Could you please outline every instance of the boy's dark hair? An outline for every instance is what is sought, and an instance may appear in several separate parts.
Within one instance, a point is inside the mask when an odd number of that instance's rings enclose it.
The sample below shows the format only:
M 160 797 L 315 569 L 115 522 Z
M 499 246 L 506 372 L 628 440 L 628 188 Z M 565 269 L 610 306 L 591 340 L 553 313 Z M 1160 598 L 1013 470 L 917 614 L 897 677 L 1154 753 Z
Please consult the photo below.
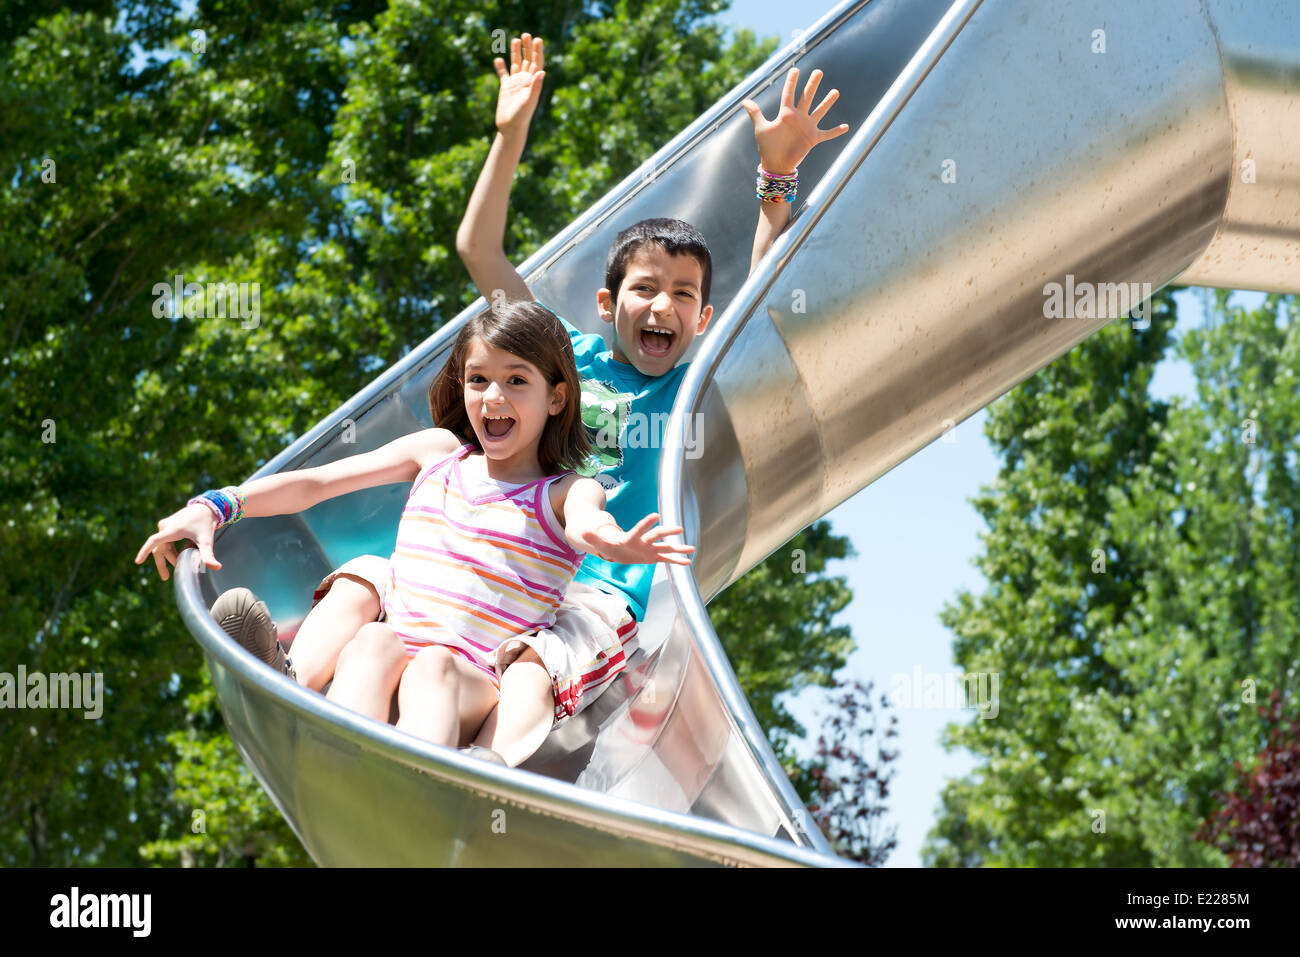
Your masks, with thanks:
M 629 259 L 644 246 L 652 244 L 657 245 L 670 255 L 687 255 L 696 259 L 702 267 L 701 310 L 709 303 L 712 270 L 711 257 L 706 241 L 696 228 L 682 220 L 666 218 L 654 218 L 640 221 L 619 233 L 610 249 L 607 259 L 605 285 L 616 299 L 626 273 Z
M 594 453 L 580 415 L 580 385 L 569 335 L 556 315 L 540 303 L 520 300 L 511 301 L 476 316 L 465 324 L 454 343 L 446 365 L 430 385 L 428 396 L 430 409 L 435 426 L 449 430 L 481 452 L 481 445 L 465 411 L 463 374 L 468 352 L 476 339 L 533 364 L 550 385 L 566 383 L 566 404 L 560 412 L 548 418 L 538 448 L 539 465 L 546 475 L 581 466 Z

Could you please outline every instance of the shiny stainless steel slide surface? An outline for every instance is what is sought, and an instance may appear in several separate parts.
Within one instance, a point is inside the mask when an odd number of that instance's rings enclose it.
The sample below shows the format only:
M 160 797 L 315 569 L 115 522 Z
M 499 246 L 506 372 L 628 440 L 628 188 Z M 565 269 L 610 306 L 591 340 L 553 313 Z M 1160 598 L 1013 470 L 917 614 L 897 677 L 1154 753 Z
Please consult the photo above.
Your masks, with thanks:
M 1054 0 L 873 0 L 845 3 L 733 91 L 520 268 L 537 295 L 579 326 L 600 332 L 593 304 L 613 235 L 642 217 L 679 216 L 701 228 L 714 254 L 714 323 L 699 343 L 674 411 L 675 424 L 699 412 L 699 457 L 687 457 L 680 427 L 669 428 L 659 490 L 666 523 L 680 520 L 699 549 L 692 569 L 673 567 L 654 591 L 639 654 L 620 683 L 548 740 L 522 773 L 487 766 L 349 713 L 273 674 L 228 642 L 205 612 L 220 590 L 244 584 L 266 598 L 277 621 L 302 617 L 321 575 L 355 554 L 390 552 L 406 488 L 393 485 L 332 500 L 300 515 L 244 521 L 218 538 L 221 572 L 199 571 L 190 552 L 176 571 L 177 596 L 187 625 L 204 648 L 234 741 L 315 859 L 322 864 L 838 864 L 778 768 L 709 624 L 703 603 L 807 525 L 918 450 L 1127 310 L 1114 284 L 1196 282 L 1300 292 L 1300 167 L 1295 159 L 1300 115 L 1300 19 L 1287 0 Z M 805 203 L 759 269 L 746 280 L 757 203 L 748 200 L 756 155 L 741 99 L 752 95 L 772 116 L 786 69 L 821 67 L 842 96 L 824 125 L 848 121 L 855 132 L 813 152 L 801 170 Z M 311 466 L 369 449 L 430 423 L 423 393 L 461 323 L 484 305 L 480 300 L 257 473 Z M 1045 285 L 1102 292 L 1103 307 L 1049 319 Z

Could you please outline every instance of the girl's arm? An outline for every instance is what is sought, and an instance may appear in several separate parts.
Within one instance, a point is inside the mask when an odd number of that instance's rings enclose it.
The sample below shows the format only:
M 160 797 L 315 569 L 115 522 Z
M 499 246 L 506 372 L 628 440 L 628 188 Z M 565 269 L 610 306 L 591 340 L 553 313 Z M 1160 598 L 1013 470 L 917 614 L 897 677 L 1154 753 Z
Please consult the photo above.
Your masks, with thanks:
M 373 451 L 346 457 L 319 467 L 280 473 L 255 480 L 242 487 L 246 500 L 244 515 L 254 517 L 293 513 L 305 510 L 323 501 L 358 490 L 382 485 L 413 481 L 422 468 L 453 453 L 462 444 L 456 436 L 444 429 L 433 428 L 405 435 Z
M 594 479 L 576 478 L 556 483 L 564 499 L 556 513 L 563 519 L 566 538 L 575 550 L 592 553 L 607 561 L 625 564 L 646 564 L 659 562 L 687 565 L 691 562 L 684 556 L 695 550 L 694 546 L 661 541 L 668 536 L 683 533 L 682 527 L 654 527 L 660 515 L 654 513 L 645 517 L 626 533 L 605 509 L 606 500 L 604 490 Z
M 455 435 L 443 429 L 428 429 L 401 437 L 376 450 L 348 457 L 317 467 L 281 473 L 256 479 L 240 488 L 245 497 L 244 516 L 255 517 L 300 512 L 328 499 L 365 488 L 414 480 L 422 468 L 454 452 L 461 444 Z M 151 551 L 162 580 L 168 579 L 166 562 L 176 563 L 175 541 L 190 539 L 199 547 L 201 559 L 211 568 L 221 568 L 212 551 L 213 535 L 217 526 L 217 518 L 205 504 L 195 502 L 158 522 L 158 531 L 148 539 L 138 552 L 134 562 L 139 565 Z

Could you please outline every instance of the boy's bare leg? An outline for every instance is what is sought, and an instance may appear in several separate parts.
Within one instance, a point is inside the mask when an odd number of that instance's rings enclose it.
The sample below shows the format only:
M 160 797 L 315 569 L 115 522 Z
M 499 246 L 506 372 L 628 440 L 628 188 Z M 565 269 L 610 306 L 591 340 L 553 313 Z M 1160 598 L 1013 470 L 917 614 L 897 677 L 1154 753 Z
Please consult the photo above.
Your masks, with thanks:
M 527 648 L 507 667 L 501 679 L 501 694 L 499 703 L 485 721 L 474 743 L 497 751 L 511 767 L 517 766 L 537 751 L 553 726 L 555 705 L 551 678 L 540 658 L 532 648 Z
M 364 625 L 339 654 L 337 670 L 327 697 L 339 705 L 382 722 L 388 723 L 392 697 L 410 660 L 403 643 L 390 626 L 372 621 Z
M 398 691 L 400 716 L 396 725 L 398 729 L 437 744 L 454 747 L 469 743 L 489 712 L 497 705 L 497 692 L 491 680 L 480 670 L 445 647 L 434 645 L 423 649 L 413 658 L 402 676 Z
M 380 613 L 379 597 L 373 586 L 363 580 L 345 574 L 338 577 L 332 584 L 329 591 L 312 609 L 300 626 L 291 646 L 291 656 L 298 682 L 312 690 L 318 691 L 333 677 L 341 651 L 360 631 L 365 624 L 377 621 Z

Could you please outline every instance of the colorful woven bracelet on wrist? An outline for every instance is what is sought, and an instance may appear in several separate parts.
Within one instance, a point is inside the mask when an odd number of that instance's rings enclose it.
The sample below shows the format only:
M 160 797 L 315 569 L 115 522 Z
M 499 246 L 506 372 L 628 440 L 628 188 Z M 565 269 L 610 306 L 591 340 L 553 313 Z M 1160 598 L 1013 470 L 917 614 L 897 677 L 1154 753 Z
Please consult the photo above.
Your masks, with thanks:
M 756 184 L 756 197 L 766 203 L 786 203 L 793 202 L 797 194 L 797 184 L 791 188 L 784 188 L 771 184 L 767 184 L 760 180 Z
M 234 524 L 243 518 L 246 504 L 246 497 L 241 488 L 233 486 L 226 486 L 221 491 L 232 499 L 234 503 L 234 512 L 233 516 L 230 520 L 230 524 Z
M 758 176 L 756 180 L 756 198 L 768 203 L 792 202 L 797 194 L 798 182 L 798 172 L 797 168 L 789 174 L 779 174 L 768 172 L 761 164 L 757 168 Z
M 246 497 L 238 487 L 228 486 L 220 490 L 208 490 L 190 499 L 187 504 L 202 503 L 211 510 L 218 523 L 217 528 L 219 529 L 239 521 L 243 516 Z
M 207 498 L 206 493 L 195 496 L 188 500 L 187 505 L 201 504 L 207 507 L 211 511 L 218 523 L 219 528 L 223 519 L 223 511 L 217 504 Z

